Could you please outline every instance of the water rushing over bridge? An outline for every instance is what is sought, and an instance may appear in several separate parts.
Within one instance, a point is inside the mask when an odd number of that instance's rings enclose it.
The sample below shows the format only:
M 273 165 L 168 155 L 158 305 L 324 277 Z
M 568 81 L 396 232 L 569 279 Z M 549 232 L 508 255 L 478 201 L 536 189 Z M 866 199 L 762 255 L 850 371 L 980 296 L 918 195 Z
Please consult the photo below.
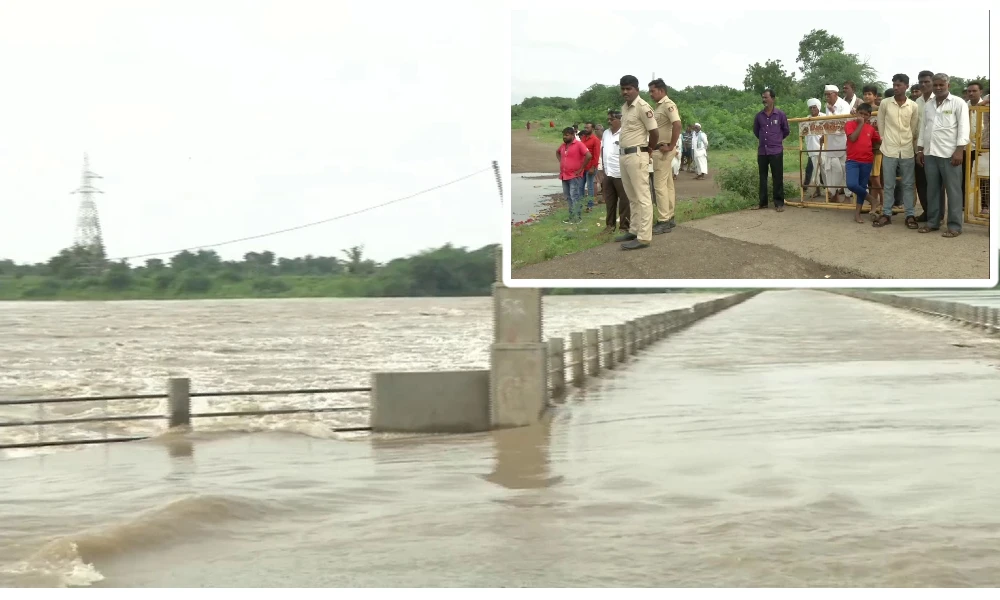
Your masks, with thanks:
M 1000 336 L 885 305 L 817 291 L 770 291 L 694 324 L 643 351 L 639 357 L 563 398 L 538 426 L 462 436 L 394 439 L 328 440 L 281 432 L 248 434 L 207 432 L 5 462 L 0 472 L 5 523 L 13 525 L 0 546 L 0 584 L 85 583 L 124 586 L 247 585 L 611 586 L 615 585 L 800 586 L 994 586 L 1000 584 L 994 561 L 1000 552 L 999 479 L 993 476 L 1000 464 Z

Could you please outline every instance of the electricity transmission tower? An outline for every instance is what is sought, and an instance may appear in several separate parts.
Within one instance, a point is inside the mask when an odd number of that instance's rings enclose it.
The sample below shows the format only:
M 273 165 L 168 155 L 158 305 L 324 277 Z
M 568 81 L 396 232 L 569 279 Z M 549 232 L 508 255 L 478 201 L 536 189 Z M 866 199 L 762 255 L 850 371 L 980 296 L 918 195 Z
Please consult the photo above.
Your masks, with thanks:
M 81 196 L 76 227 L 74 250 L 81 262 L 81 268 L 91 272 L 100 271 L 104 266 L 106 259 L 106 255 L 97 208 L 94 198 L 94 194 L 103 194 L 103 192 L 92 185 L 91 180 L 103 178 L 90 170 L 89 157 L 85 154 L 80 187 L 72 192 Z

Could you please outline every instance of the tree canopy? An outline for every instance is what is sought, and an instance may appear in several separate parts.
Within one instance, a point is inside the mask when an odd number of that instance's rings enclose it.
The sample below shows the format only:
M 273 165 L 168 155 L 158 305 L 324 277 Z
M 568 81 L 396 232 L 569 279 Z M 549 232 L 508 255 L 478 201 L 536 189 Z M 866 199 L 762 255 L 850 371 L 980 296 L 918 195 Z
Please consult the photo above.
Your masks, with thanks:
M 678 89 L 668 86 L 668 95 L 677 103 L 684 125 L 701 122 L 714 149 L 748 149 L 756 146 L 757 141 L 752 132 L 753 117 L 761 108 L 760 95 L 766 87 L 775 90 L 778 107 L 790 117 L 805 117 L 808 113 L 804 102 L 809 98 L 822 98 L 825 84 L 841 85 L 847 81 L 856 82 L 858 94 L 865 85 L 872 84 L 884 91 L 890 83 L 878 79 L 878 75 L 867 60 L 847 50 L 842 38 L 824 29 L 812 29 L 799 40 L 797 60 L 800 74 L 782 64 L 781 60 L 770 58 L 747 65 L 742 90 L 720 85 L 699 85 Z M 567 125 L 589 121 L 605 124 L 607 110 L 623 104 L 618 83 L 594 83 L 581 92 L 576 99 L 531 97 L 511 107 L 512 127 L 523 127 L 526 120 L 543 122 L 557 121 L 558 129 Z M 951 74 L 951 92 L 960 95 L 968 79 Z M 985 91 L 989 88 L 989 77 L 977 77 L 983 84 Z M 910 73 L 911 82 L 916 83 L 917 73 Z M 649 95 L 641 91 L 643 97 L 650 102 Z M 887 80 L 893 74 L 883 74 Z

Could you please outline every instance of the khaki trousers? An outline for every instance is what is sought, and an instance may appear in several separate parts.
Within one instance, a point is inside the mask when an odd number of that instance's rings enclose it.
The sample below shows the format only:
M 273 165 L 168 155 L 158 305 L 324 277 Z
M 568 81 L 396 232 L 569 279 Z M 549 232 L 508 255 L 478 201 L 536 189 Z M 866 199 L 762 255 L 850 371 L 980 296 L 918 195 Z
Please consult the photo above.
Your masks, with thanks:
M 676 200 L 673 173 L 673 162 L 677 149 L 665 154 L 658 150 L 653 152 L 654 186 L 657 199 L 658 221 L 667 221 L 674 217 Z
M 629 199 L 631 212 L 630 233 L 636 234 L 638 241 L 644 243 L 650 243 L 652 239 L 652 203 L 649 182 L 649 154 L 641 151 L 630 154 L 624 154 L 620 156 L 620 167 L 622 178 L 626 193 Z

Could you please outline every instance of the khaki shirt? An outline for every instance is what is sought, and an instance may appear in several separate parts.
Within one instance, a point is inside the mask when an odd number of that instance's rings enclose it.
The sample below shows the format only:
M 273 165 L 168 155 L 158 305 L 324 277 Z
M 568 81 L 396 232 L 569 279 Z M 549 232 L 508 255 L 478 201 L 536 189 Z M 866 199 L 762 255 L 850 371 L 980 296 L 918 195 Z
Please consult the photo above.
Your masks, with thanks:
M 672 140 L 673 123 L 681 121 L 678 109 L 675 103 L 665 95 L 657 104 L 654 110 L 654 117 L 657 123 L 658 139 L 658 143 L 668 143 Z
M 877 114 L 878 130 L 879 134 L 882 139 L 880 150 L 883 156 L 892 158 L 909 159 L 914 157 L 916 144 L 919 133 L 919 111 L 915 102 L 907 98 L 901 107 L 894 98 L 889 98 L 881 103 Z
M 648 132 L 652 131 L 657 129 L 657 122 L 654 116 L 654 110 L 640 95 L 630 106 L 627 102 L 622 105 L 622 126 L 620 140 L 621 149 L 638 146 L 644 146 L 648 144 Z

